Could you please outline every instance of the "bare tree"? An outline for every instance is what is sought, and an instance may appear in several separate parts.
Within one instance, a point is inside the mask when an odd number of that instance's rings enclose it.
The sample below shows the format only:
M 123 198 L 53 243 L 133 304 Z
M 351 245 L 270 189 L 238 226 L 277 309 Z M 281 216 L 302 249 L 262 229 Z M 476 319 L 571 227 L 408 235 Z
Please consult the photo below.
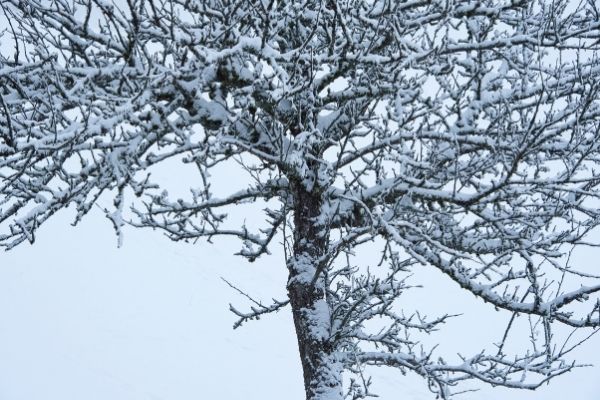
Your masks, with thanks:
M 369 380 L 362 375 L 365 366 L 388 366 L 420 374 L 440 397 L 447 398 L 459 382 L 474 379 L 500 386 L 532 389 L 577 365 L 565 360 L 572 346 L 559 344 L 552 330 L 555 324 L 594 330 L 600 326 L 599 277 L 568 262 L 571 249 L 595 245 L 589 234 L 600 224 L 599 197 L 600 172 L 600 13 L 595 0 L 463 0 L 122 0 L 0 0 L 4 16 L 0 67 L 0 221 L 4 225 L 0 243 L 8 249 L 35 238 L 36 229 L 58 210 L 74 205 L 77 223 L 102 197 L 113 196 L 114 207 L 105 210 L 120 237 L 124 224 L 163 230 L 171 239 L 190 241 L 228 236 L 241 239 L 240 255 L 250 261 L 269 253 L 270 246 L 284 245 L 288 298 L 267 305 L 257 301 L 248 313 L 232 307 L 239 324 L 291 305 L 308 400 L 369 397 Z M 411 286 L 407 278 L 413 268 L 432 268 L 511 318 L 500 344 L 484 353 L 456 360 L 445 359 L 420 346 L 414 335 L 436 331 L 450 315 L 430 319 L 403 312 L 402 295 Z M 152 179 L 152 169 L 168 163 L 197 171 L 187 198 L 173 198 Z M 513 355 L 504 344 L 521 316 L 532 323 L 532 349 Z M 211 170 L 229 168 L 234 192 L 216 195 Z M 263 224 L 246 224 L 227 216 L 242 207 L 263 212 Z M 358 264 L 354 256 L 366 246 L 380 249 L 380 258 L 370 265 Z M 344 388 L 342 373 L 352 377 Z

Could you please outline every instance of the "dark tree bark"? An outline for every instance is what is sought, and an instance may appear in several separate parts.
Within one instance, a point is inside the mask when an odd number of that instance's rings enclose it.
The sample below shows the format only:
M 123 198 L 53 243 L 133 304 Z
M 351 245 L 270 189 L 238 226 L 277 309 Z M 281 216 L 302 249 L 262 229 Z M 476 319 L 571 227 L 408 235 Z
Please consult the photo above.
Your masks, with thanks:
M 322 198 L 319 194 L 311 193 L 300 187 L 295 190 L 294 237 L 294 254 L 288 262 L 289 273 L 288 290 L 296 330 L 307 400 L 342 399 L 342 366 L 335 358 L 335 343 L 330 339 L 331 331 L 331 314 L 326 295 L 326 280 L 323 273 L 326 262 L 325 256 L 328 240 L 327 230 L 316 221 L 321 212 Z

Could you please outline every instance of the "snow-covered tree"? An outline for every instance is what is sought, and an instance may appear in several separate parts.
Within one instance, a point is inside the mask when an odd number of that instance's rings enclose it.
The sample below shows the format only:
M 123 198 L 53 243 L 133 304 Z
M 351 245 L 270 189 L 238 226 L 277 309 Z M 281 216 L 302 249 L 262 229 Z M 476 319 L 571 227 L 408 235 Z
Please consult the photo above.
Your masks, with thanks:
M 592 330 L 600 326 L 600 279 L 589 268 L 573 266 L 568 255 L 575 248 L 595 245 L 590 235 L 600 223 L 600 9 L 596 0 L 294 0 L 1 0 L 0 118 L 0 244 L 8 249 L 35 238 L 37 228 L 59 210 L 74 205 L 77 222 L 109 195 L 114 206 L 104 208 L 120 239 L 125 224 L 162 230 L 173 240 L 193 241 L 227 236 L 241 239 L 239 255 L 251 261 L 268 254 L 272 246 L 284 246 L 288 298 L 266 304 L 258 302 L 248 313 L 231 307 L 239 319 L 235 326 L 290 305 L 295 325 L 308 400 L 358 399 L 370 395 L 364 366 L 387 366 L 420 374 L 440 397 L 448 398 L 457 384 L 472 379 L 500 386 L 531 389 L 576 366 L 565 359 L 572 346 L 561 346 L 552 330 L 557 324 Z M 408 278 L 413 269 L 438 269 L 449 279 L 510 318 L 507 330 L 499 333 L 501 343 L 473 356 L 446 360 L 419 344 L 418 336 L 438 329 L 451 315 L 428 318 L 404 312 L 402 294 L 412 286 Z M 531 349 L 515 353 L 505 343 L 521 317 L 531 323 Z M 188 195 L 172 196 L 151 175 L 158 168 L 168 168 L 174 180 L 184 175 Z M 358 258 L 365 248 L 380 249 L 379 258 L 368 265 Z M 231 182 L 215 182 L 211 171 L 227 169 Z M 244 222 L 244 214 L 253 216 L 262 211 L 262 223 Z M 217 184 L 232 192 L 214 191 Z

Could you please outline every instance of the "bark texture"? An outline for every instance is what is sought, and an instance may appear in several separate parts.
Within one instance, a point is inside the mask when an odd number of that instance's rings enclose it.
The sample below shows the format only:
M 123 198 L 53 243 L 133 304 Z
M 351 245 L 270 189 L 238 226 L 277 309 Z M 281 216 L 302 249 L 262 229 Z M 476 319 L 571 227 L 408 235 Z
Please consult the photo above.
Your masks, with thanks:
M 294 253 L 292 259 L 288 261 L 289 272 L 288 291 L 293 314 L 303 372 L 307 400 L 333 400 L 342 399 L 342 368 L 335 356 L 335 347 L 330 339 L 331 327 L 331 313 L 326 296 L 326 282 L 323 274 L 324 256 L 328 238 L 327 232 L 317 221 L 322 205 L 320 196 L 301 189 L 296 191 L 294 222 Z

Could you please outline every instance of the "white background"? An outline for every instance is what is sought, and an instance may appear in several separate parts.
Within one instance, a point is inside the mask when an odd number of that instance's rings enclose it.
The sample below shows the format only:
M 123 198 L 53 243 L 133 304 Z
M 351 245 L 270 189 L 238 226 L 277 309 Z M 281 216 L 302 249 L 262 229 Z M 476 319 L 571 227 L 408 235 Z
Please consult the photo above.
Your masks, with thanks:
M 156 232 L 127 229 L 123 248 L 117 249 L 110 223 L 97 211 L 76 228 L 69 227 L 69 213 L 61 214 L 40 229 L 35 245 L 24 244 L 7 253 L 0 253 L 0 400 L 157 400 L 220 399 L 303 400 L 301 372 L 289 308 L 233 331 L 235 317 L 228 311 L 230 301 L 243 309 L 246 301 L 222 281 L 222 276 L 260 299 L 285 298 L 286 271 L 279 253 L 251 265 L 233 254 L 237 249 L 234 243 L 217 241 L 215 245 L 174 243 Z M 467 295 L 435 273 L 425 270 L 419 277 L 428 288 L 407 298 L 409 307 L 465 313 L 448 324 L 431 339 L 450 352 L 470 354 L 499 339 L 508 316 Z M 558 399 L 597 400 L 600 395 L 600 336 L 593 338 L 572 354 L 577 361 L 596 363 L 596 367 L 578 369 L 535 392 L 488 388 L 457 397 L 466 400 Z M 420 378 L 390 370 L 378 370 L 374 376 L 374 388 L 383 400 L 399 399 L 416 400 L 434 398 Z

